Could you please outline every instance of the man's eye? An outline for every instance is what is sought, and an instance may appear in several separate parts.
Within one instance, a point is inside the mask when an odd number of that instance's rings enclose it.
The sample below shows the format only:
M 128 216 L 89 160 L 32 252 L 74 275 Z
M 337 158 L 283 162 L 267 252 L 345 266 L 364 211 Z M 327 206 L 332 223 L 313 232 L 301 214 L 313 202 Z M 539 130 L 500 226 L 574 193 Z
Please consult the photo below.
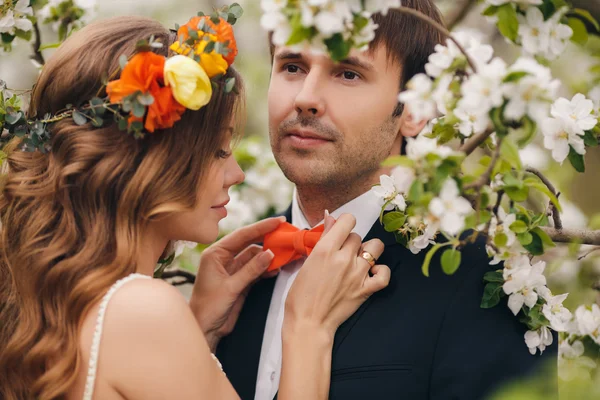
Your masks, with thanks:
M 354 80 L 357 78 L 359 78 L 359 75 L 354 72 L 350 71 L 344 71 L 343 74 L 344 79 L 350 80 Z
M 284 66 L 285 70 L 289 73 L 297 73 L 299 71 L 299 67 L 295 65 L 291 64 Z

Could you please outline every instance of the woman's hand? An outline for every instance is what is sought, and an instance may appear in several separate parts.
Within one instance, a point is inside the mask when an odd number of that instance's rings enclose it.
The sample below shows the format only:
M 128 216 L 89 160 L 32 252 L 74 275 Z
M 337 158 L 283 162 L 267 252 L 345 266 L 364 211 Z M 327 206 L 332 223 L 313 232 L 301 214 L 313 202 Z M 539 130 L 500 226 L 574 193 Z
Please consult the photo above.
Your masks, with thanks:
M 356 223 L 355 217 L 345 213 L 336 221 L 328 216 L 325 221 L 325 232 L 300 270 L 289 292 L 286 302 L 284 322 L 284 332 L 298 331 L 298 326 L 310 326 L 320 329 L 325 329 L 326 333 L 332 337 L 339 326 L 348 318 L 374 293 L 386 287 L 390 279 L 390 269 L 384 265 L 371 266 L 368 261 L 361 257 L 363 251 L 369 252 L 376 260 L 383 253 L 384 245 L 380 240 L 375 239 L 362 244 L 360 236 L 351 232 Z
M 264 236 L 277 228 L 285 219 L 285 217 L 267 219 L 239 229 L 228 235 L 206 249 L 203 253 L 190 302 L 190 306 L 199 324 L 207 339 L 210 348 L 214 352 L 220 339 L 228 334 L 233 330 L 249 289 L 251 285 L 263 276 L 273 276 L 276 272 L 269 275 L 264 275 L 273 257 L 273 253 L 269 251 L 264 252 L 261 247 L 253 244 L 263 240 Z

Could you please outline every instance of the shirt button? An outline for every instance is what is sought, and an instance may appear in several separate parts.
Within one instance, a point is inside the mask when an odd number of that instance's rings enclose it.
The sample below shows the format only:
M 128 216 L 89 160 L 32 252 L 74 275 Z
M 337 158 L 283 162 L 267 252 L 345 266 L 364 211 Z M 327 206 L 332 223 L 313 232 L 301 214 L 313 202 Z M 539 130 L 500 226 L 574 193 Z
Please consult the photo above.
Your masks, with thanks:
M 276 375 L 275 371 L 273 371 L 270 376 L 270 380 L 273 381 L 275 380 Z

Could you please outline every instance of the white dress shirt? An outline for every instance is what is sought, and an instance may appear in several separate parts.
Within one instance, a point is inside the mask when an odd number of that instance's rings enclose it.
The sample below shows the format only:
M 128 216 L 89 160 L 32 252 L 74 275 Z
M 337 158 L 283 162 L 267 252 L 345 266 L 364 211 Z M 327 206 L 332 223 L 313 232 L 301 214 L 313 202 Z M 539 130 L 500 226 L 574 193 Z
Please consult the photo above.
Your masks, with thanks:
M 284 307 L 288 292 L 304 261 L 304 257 L 283 267 L 276 280 L 266 322 L 261 351 L 256 387 L 255 400 L 272 400 L 278 391 L 281 373 L 282 357 L 282 342 L 281 333 L 284 316 Z M 348 213 L 354 215 L 356 219 L 356 225 L 353 231 L 364 239 L 380 215 L 382 201 L 369 191 L 342 206 L 330 214 L 337 219 L 341 214 Z M 294 191 L 292 206 L 292 224 L 300 229 L 307 229 L 311 228 L 300 208 L 297 199 L 297 192 Z

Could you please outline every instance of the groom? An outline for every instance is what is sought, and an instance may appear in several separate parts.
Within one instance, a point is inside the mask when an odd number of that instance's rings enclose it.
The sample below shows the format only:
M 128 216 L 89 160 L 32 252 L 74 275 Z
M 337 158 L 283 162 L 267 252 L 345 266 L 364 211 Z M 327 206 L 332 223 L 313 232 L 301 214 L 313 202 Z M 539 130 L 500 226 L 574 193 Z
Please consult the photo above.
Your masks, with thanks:
M 541 355 L 530 355 L 524 340 L 525 328 L 503 303 L 492 309 L 480 309 L 483 290 L 483 275 L 491 269 L 482 241 L 464 249 L 461 269 L 453 276 L 443 275 L 438 257 L 431 264 L 429 279 L 420 272 L 425 252 L 415 255 L 396 242 L 393 234 L 385 232 L 379 221 L 380 203 L 369 191 L 382 172 L 379 164 L 390 155 L 400 153 L 404 138 L 417 135 L 426 123 L 415 120 L 396 103 L 399 90 L 415 74 L 422 71 L 429 55 L 442 40 L 437 31 L 410 17 L 391 12 L 386 16 L 376 15 L 377 35 L 368 52 L 353 51 L 346 61 L 336 64 L 326 56 L 294 51 L 284 47 L 272 47 L 273 65 L 268 99 L 270 136 L 273 152 L 283 172 L 296 186 L 292 204 L 287 213 L 288 221 L 301 229 L 313 227 L 321 222 L 325 210 L 334 210 L 333 217 L 349 212 L 357 218 L 355 231 L 365 240 L 379 238 L 387 246 L 378 263 L 390 266 L 392 276 L 389 287 L 373 295 L 337 331 L 333 351 L 330 399 L 481 399 L 505 383 L 538 370 L 547 361 L 556 363 L 556 342 Z M 250 292 L 233 333 L 221 341 L 217 354 L 227 375 L 242 399 L 272 400 L 277 394 L 281 369 L 281 331 L 286 295 L 302 263 L 296 262 L 283 267 L 278 277 L 258 282 Z M 432 0 L 402 1 L 440 22 L 440 15 Z

